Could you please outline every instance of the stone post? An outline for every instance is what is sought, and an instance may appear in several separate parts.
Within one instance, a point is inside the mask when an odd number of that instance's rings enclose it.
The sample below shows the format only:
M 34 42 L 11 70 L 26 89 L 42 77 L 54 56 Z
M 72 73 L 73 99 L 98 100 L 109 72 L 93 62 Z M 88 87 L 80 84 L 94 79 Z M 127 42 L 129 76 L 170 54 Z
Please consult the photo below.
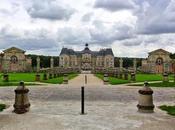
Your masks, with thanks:
M 132 72 L 131 75 L 131 81 L 134 82 L 136 81 L 136 77 L 134 72 Z
M 40 69 L 40 60 L 39 55 L 36 60 L 37 60 L 37 73 L 39 73 Z
M 14 108 L 14 112 L 18 114 L 22 114 L 28 112 L 30 107 L 29 98 L 28 100 L 28 95 L 29 89 L 26 88 L 23 81 L 21 81 L 18 87 L 17 88 L 16 90 L 15 88 L 15 99 Z
M 44 73 L 43 78 L 43 80 L 47 80 L 48 78 L 47 79 L 47 75 L 48 74 Z
M 58 77 L 57 76 L 56 72 L 55 74 L 54 72 L 54 78 Z
M 50 65 L 51 71 L 54 67 L 54 61 L 53 57 L 51 57 L 50 61 Z
M 108 74 L 104 74 L 103 80 L 105 85 L 109 84 Z
M 133 67 L 135 74 L 137 71 L 137 62 L 136 58 L 134 58 L 133 63 Z
M 122 79 L 123 79 L 123 72 L 120 72 L 119 74 L 119 78 Z
M 117 71 L 115 77 L 118 78 L 119 76 L 118 77 L 118 73 Z
M 163 82 L 169 82 L 168 73 L 166 72 L 164 72 L 163 77 Z
M 128 80 L 128 74 L 127 70 L 124 74 L 124 79 L 127 80 Z
M 4 82 L 8 82 L 9 80 L 9 76 L 6 72 L 4 75 L 3 73 L 3 80 Z
M 52 73 L 49 73 L 49 79 L 50 79 L 54 78 L 52 77 Z
M 64 74 L 63 81 L 64 84 L 68 84 L 68 74 Z
M 154 111 L 153 96 L 152 98 L 153 91 L 149 86 L 148 82 L 145 82 L 144 85 L 144 87 L 138 91 L 139 95 L 139 99 L 138 103 L 139 102 L 137 106 L 139 112 L 146 113 L 153 113 Z
M 40 74 L 37 73 L 35 79 L 35 81 L 40 81 Z

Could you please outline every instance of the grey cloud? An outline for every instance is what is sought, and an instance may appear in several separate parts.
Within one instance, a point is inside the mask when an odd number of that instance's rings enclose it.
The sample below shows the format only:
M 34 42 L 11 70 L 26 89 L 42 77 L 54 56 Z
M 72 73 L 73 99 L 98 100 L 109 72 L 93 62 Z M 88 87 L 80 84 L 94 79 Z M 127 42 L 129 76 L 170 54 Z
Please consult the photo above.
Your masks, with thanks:
M 140 39 L 135 38 L 133 39 L 127 39 L 120 42 L 125 46 L 140 46 L 138 45 L 142 44 L 143 41 Z
M 88 13 L 84 15 L 83 16 L 81 20 L 84 22 L 89 22 L 91 19 L 93 15 L 93 13 L 91 12 L 89 13 Z
M 33 18 L 47 19 L 50 20 L 69 20 L 74 13 L 76 12 L 75 9 L 72 8 L 67 5 L 60 4 L 56 1 L 51 1 L 47 0 L 41 1 L 39 0 L 39 2 L 37 1 L 38 2 L 33 2 L 30 8 L 29 6 L 27 9 L 28 14 Z
M 89 39 L 90 41 L 89 29 L 87 28 L 79 28 L 66 27 L 62 28 L 58 28 L 57 35 L 58 36 L 57 41 L 62 44 L 64 45 L 67 44 L 71 45 L 72 44 L 78 45 L 86 42 L 90 42 Z
M 106 26 L 102 21 L 94 21 L 93 23 L 93 27 L 80 27 L 74 28 L 70 27 L 58 28 L 57 35 L 58 36 L 57 41 L 63 45 L 79 45 L 83 44 L 87 42 L 94 45 L 108 46 L 112 44 L 114 41 L 118 40 L 122 40 L 134 37 L 133 32 L 132 34 L 133 29 L 132 27 L 125 25 L 117 23 L 113 24 L 110 24 Z
M 22 48 L 26 50 L 30 50 L 47 49 L 57 47 L 58 47 L 58 43 L 53 39 L 46 36 L 40 34 L 43 34 L 42 31 L 38 30 L 38 35 L 36 35 L 32 36 L 32 32 L 28 33 L 30 32 L 23 30 L 24 31 L 23 34 L 29 34 L 27 35 L 16 35 L 16 33 L 12 31 L 9 31 L 9 30 L 7 27 L 0 30 L 0 40 L 1 38 L 0 43 L 1 41 L 0 48 L 3 49 L 5 48 L 3 47 L 9 47 L 14 46 Z M 35 33 L 37 33 L 36 31 Z
M 105 25 L 101 22 L 95 21 L 94 24 L 95 28 L 93 28 L 90 30 L 91 40 L 95 42 L 100 43 L 104 45 L 107 44 L 111 44 L 115 41 L 118 40 L 122 40 L 134 37 L 133 32 L 132 34 L 133 28 L 127 25 L 122 24 L 118 23 L 117 23 L 110 25 L 107 26 Z
M 137 5 L 131 0 L 96 0 L 95 3 L 94 7 L 97 8 L 102 8 L 112 12 L 114 11 L 123 10 L 129 10 L 136 9 L 137 7 Z
M 138 16 L 137 27 L 137 32 L 141 34 L 153 34 L 170 33 L 174 33 L 175 31 L 175 1 L 165 0 L 158 0 L 160 1 L 155 1 L 153 2 L 149 1 L 142 3 L 141 10 L 135 14 Z M 145 6 L 146 3 L 148 5 L 146 9 Z
M 122 45 L 130 47 L 135 46 L 144 46 L 146 50 L 146 47 L 150 46 L 160 48 L 169 46 L 173 46 L 175 45 L 174 40 L 175 42 L 175 34 L 157 34 L 155 35 L 137 35 L 135 38 L 125 39 L 121 41 L 118 41 L 118 43 L 122 44 Z

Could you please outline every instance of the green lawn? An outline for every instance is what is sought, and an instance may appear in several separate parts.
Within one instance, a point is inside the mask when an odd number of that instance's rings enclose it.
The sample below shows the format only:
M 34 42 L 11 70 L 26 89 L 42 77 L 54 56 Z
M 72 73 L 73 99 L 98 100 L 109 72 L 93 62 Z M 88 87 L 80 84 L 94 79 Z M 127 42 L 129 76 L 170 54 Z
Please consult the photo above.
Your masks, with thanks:
M 160 74 L 136 74 L 136 82 L 140 82 L 149 81 L 161 81 L 162 79 L 162 75 Z
M 37 85 L 39 84 L 35 82 L 35 79 L 36 73 L 8 73 L 9 77 L 9 82 L 4 82 L 3 79 L 3 75 L 1 72 L 0 77 L 0 86 L 18 86 L 20 81 L 24 81 L 25 83 L 25 85 Z M 43 73 L 40 73 L 41 82 L 48 83 L 57 84 L 61 84 L 63 81 L 63 76 L 59 77 L 46 80 L 42 80 L 43 78 Z M 70 74 L 69 73 L 68 78 L 71 79 L 77 76 L 79 74 Z
M 168 114 L 175 116 L 175 106 L 169 106 L 163 105 L 159 107 L 161 110 L 167 111 Z
M 9 77 L 9 82 L 18 82 L 22 81 L 27 82 L 35 82 L 35 77 L 36 73 L 8 73 Z M 0 81 L 1 82 L 3 82 L 3 75 L 1 72 L 0 78 L 1 76 Z M 41 72 L 41 75 L 40 73 L 42 79 L 43 75 Z
M 136 82 L 140 82 L 149 81 L 162 81 L 163 77 L 161 74 L 136 74 Z M 169 75 L 169 79 L 172 80 L 173 80 L 173 75 Z
M 149 86 L 152 87 L 175 87 L 175 83 L 173 82 L 160 82 L 162 81 L 154 83 L 149 83 Z M 144 83 L 139 83 L 137 84 L 131 84 L 128 86 L 144 86 Z
M 3 111 L 4 108 L 5 110 L 6 106 L 5 104 L 0 104 L 0 112 Z
M 40 81 L 46 83 L 58 84 L 62 84 L 63 82 L 63 76 L 55 78 L 52 79 L 44 80 Z M 68 77 L 69 80 L 74 78 L 75 77 L 79 75 L 77 74 L 69 74 Z
M 19 82 L 0 82 L 0 85 L 1 87 L 6 86 L 18 86 L 19 84 Z M 37 83 L 33 83 L 35 82 L 31 83 L 25 82 L 25 85 L 28 85 L 26 86 L 31 85 L 40 85 Z
M 149 82 L 150 81 L 162 81 L 163 76 L 160 74 L 136 74 L 136 83 L 147 81 Z M 129 76 L 129 80 L 120 79 L 113 77 L 109 77 L 109 80 L 110 84 L 114 85 L 119 84 L 129 83 L 130 81 L 130 74 Z M 160 84 L 155 84 L 157 83 L 153 84 L 155 86 L 158 85 L 156 86 L 162 85 L 162 87 L 165 86 L 169 85 L 170 86 L 174 86 L 174 84 L 172 83 L 162 84 L 158 83 Z M 96 74 L 96 76 L 103 80 L 103 75 L 101 74 Z M 171 80 L 173 80 L 173 75 L 170 75 L 169 78 Z M 140 84 L 137 86 L 143 85 L 143 84 L 144 83 Z
M 113 77 L 109 77 L 109 83 L 113 85 L 120 84 L 129 83 L 129 81 L 128 80 L 118 79 Z M 97 77 L 103 80 L 103 75 L 101 74 L 96 74 Z

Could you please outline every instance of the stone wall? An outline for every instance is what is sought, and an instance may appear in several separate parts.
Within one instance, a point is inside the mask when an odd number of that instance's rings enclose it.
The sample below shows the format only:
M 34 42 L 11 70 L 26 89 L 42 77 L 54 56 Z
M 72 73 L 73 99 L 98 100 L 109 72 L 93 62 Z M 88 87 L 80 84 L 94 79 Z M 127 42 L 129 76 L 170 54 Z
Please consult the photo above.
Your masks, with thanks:
M 13 47 L 11 48 L 10 48 L 4 51 L 3 55 L 1 57 L 1 61 L 0 65 L 1 67 L 1 71 L 8 72 L 24 72 L 29 71 L 31 70 L 31 66 L 32 62 L 31 58 L 26 57 L 25 55 L 25 51 L 19 49 L 14 47 Z
M 150 52 L 148 58 L 143 60 L 142 61 L 142 71 L 146 73 L 162 73 L 166 72 L 171 73 L 173 72 L 173 63 L 171 58 L 170 57 L 170 53 L 162 49 L 157 49 L 159 50 L 156 50 L 152 52 Z

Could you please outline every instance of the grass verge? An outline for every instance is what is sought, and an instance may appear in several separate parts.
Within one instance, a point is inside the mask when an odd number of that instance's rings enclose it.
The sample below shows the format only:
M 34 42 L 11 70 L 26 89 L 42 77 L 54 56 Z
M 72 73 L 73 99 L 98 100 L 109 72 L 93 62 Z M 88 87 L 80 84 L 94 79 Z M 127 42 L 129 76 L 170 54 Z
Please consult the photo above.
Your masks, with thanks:
M 18 86 L 19 84 L 19 82 L 0 82 L 0 87 L 7 86 Z M 26 86 L 33 85 L 31 86 L 36 85 L 40 85 L 36 83 L 29 83 L 25 82 L 25 84 Z
M 41 81 L 41 82 L 55 84 L 62 84 L 63 82 L 63 76 L 55 78 L 52 79 L 44 80 Z M 74 73 L 72 74 L 68 74 L 68 78 L 69 80 L 74 78 L 79 75 Z
M 160 109 L 167 112 L 170 116 L 171 115 L 175 116 L 175 106 L 171 106 L 163 105 L 158 107 L 160 108 Z
M 5 110 L 6 106 L 5 104 L 0 104 L 0 112 L 3 111 L 4 108 Z
M 158 82 L 154 83 L 149 83 L 150 87 L 175 87 L 175 83 L 173 82 Z M 128 86 L 144 86 L 144 83 L 139 83 L 137 84 L 131 84 Z
M 128 80 L 118 79 L 114 77 L 109 77 L 109 83 L 113 85 L 122 84 L 129 83 L 129 81 Z M 101 74 L 95 74 L 95 76 L 101 79 L 102 81 L 103 79 L 103 75 Z

